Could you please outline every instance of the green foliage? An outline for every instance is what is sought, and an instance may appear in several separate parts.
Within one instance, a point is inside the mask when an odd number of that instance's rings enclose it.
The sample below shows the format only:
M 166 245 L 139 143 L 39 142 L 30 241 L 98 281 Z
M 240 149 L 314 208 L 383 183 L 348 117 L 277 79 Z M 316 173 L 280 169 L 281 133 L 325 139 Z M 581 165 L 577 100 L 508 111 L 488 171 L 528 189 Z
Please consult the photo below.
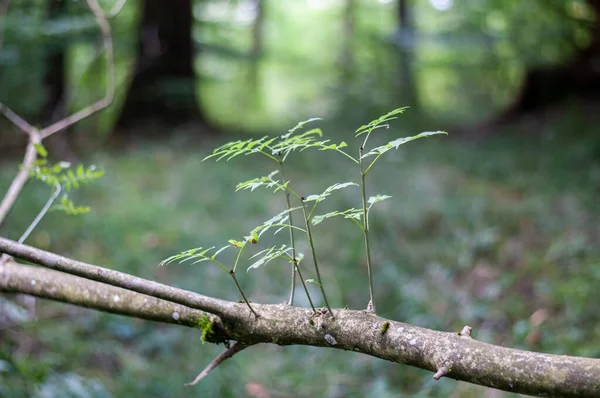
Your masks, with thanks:
M 363 154 L 364 149 L 371 134 L 376 130 L 384 127 L 389 128 L 389 122 L 395 119 L 407 109 L 406 107 L 393 110 L 356 130 L 354 138 L 365 137 L 359 151 L 359 159 L 354 158 L 341 149 L 348 146 L 344 141 L 339 144 L 331 144 L 329 140 L 317 140 L 324 135 L 319 128 L 314 128 L 302 133 L 300 131 L 305 125 L 318 119 L 314 118 L 299 123 L 285 134 L 277 137 L 263 137 L 258 139 L 240 140 L 224 144 L 203 159 L 230 160 L 243 155 L 260 154 L 278 163 L 283 176 L 283 163 L 292 152 L 316 148 L 320 150 L 332 150 L 341 154 L 360 166 L 363 210 L 353 208 L 342 211 L 335 211 L 313 217 L 316 207 L 337 190 L 360 185 L 354 182 L 338 182 L 331 185 L 320 194 L 314 194 L 303 197 L 291 188 L 289 180 L 273 178 L 281 171 L 276 170 L 265 176 L 251 179 L 237 184 L 235 192 L 246 190 L 253 191 L 261 186 L 275 192 L 282 191 L 286 194 L 287 208 L 253 229 L 242 241 L 230 240 L 228 245 L 209 256 L 214 247 L 205 249 L 201 247 L 185 251 L 164 260 L 161 265 L 168 264 L 174 261 L 184 262 L 190 260 L 194 262 L 211 261 L 233 276 L 247 242 L 257 245 L 263 234 L 273 228 L 277 228 L 274 235 L 287 227 L 290 231 L 290 245 L 275 245 L 259 251 L 249 258 L 254 261 L 247 269 L 256 269 L 276 259 L 283 258 L 292 263 L 294 276 L 299 271 L 300 255 L 296 253 L 293 229 L 305 234 L 310 246 L 317 279 L 306 279 L 306 283 L 316 283 L 320 288 L 327 307 L 331 310 L 326 295 L 318 264 L 314 239 L 310 227 L 320 224 L 324 219 L 339 216 L 352 220 L 359 226 L 365 235 L 367 264 L 369 268 L 369 285 L 373 304 L 371 275 L 370 250 L 368 236 L 368 214 L 373 205 L 392 197 L 388 195 L 377 195 L 366 198 L 365 176 L 379 158 L 387 152 L 413 140 L 437 134 L 447 134 L 443 132 L 426 132 L 410 137 L 399 138 Z M 217 255 L 230 246 L 238 248 L 239 252 L 231 271 L 215 259 Z M 303 214 L 305 229 L 292 224 L 292 213 L 300 208 Z M 377 155 L 367 168 L 363 168 L 363 159 L 372 155 Z M 290 194 L 300 202 L 301 206 L 291 207 Z M 314 202 L 311 209 L 307 212 L 306 203 Z M 290 304 L 293 300 L 294 278 L 293 278 Z M 310 301 L 309 291 L 304 288 Z M 234 280 L 239 289 L 238 283 L 234 276 Z
M 381 128 L 389 128 L 389 121 L 397 119 L 397 115 L 402 114 L 409 107 L 401 107 L 393 110 L 383 115 L 378 118 L 373 120 L 369 123 L 358 128 L 355 132 L 355 138 L 365 134 L 367 135 L 366 140 L 368 137 L 374 130 Z
M 316 139 L 323 136 L 321 129 L 317 128 L 312 129 L 300 134 L 296 134 L 300 128 L 309 123 L 320 119 L 316 118 L 312 118 L 299 123 L 287 133 L 277 137 L 263 137 L 259 139 L 240 140 L 228 143 L 214 150 L 212 154 L 206 157 L 204 160 L 215 158 L 217 161 L 225 159 L 227 161 L 242 155 L 261 154 L 273 160 L 278 163 L 283 163 L 291 153 L 297 150 L 303 151 L 309 148 L 317 148 L 321 150 L 333 150 L 349 156 L 341 149 L 348 145 L 344 142 L 337 144 L 330 144 L 330 140 L 320 141 Z M 267 177 L 273 177 L 273 173 Z
M 66 194 L 63 194 L 58 204 L 56 204 L 51 208 L 55 210 L 63 211 L 67 214 L 72 215 L 76 215 L 90 212 L 90 206 L 75 206 L 73 202 L 70 200 Z
M 192 260 L 192 264 L 208 261 L 212 262 L 217 265 L 226 272 L 228 273 L 231 271 L 218 261 L 217 262 L 216 257 L 223 251 L 227 249 L 231 245 L 228 245 L 221 248 L 216 251 L 211 255 L 207 254 L 216 248 L 214 246 L 209 248 L 198 247 L 181 252 L 180 253 L 167 258 L 160 263 L 159 266 L 164 266 L 176 261 L 183 263 Z
M 353 208 L 342 211 L 335 211 L 331 212 L 321 215 L 313 216 L 311 220 L 312 224 L 316 225 L 320 223 L 325 219 L 338 216 L 342 216 L 347 219 L 349 219 L 357 223 L 362 230 L 363 226 L 356 220 L 360 220 L 362 215 L 362 210 Z
M 292 253 L 292 248 L 285 245 L 281 245 L 280 247 L 274 246 L 260 251 L 251 257 L 249 258 L 252 259 L 259 257 L 259 259 L 253 263 L 248 267 L 248 270 L 257 268 L 275 259 L 280 258 L 284 258 L 291 262 L 293 261 Z M 301 259 L 296 258 L 296 262 L 299 263 Z
M 260 177 L 256 178 L 237 184 L 235 191 L 246 190 L 254 191 L 258 187 L 275 188 L 274 192 L 287 189 L 287 182 L 281 183 L 280 184 L 280 180 L 274 180 L 272 177 L 280 172 L 276 169 L 267 176 Z
M 47 158 L 48 152 L 42 144 L 34 144 L 39 157 L 28 171 L 30 176 L 60 191 L 65 190 L 69 192 L 74 189 L 77 190 L 83 185 L 93 182 L 104 175 L 104 171 L 93 166 L 86 167 L 80 164 L 73 170 L 70 163 L 62 161 L 55 164 L 50 164 Z M 62 196 L 58 204 L 56 204 L 49 210 L 56 210 L 63 211 L 70 215 L 75 215 L 89 212 L 90 208 L 86 206 L 76 206 L 65 192 Z
M 315 205 L 321 202 L 327 198 L 333 191 L 345 188 L 349 186 L 358 186 L 358 184 L 351 182 L 346 182 L 344 183 L 336 183 L 327 188 L 323 193 L 319 194 L 315 194 L 307 196 L 303 201 L 308 202 L 315 201 Z

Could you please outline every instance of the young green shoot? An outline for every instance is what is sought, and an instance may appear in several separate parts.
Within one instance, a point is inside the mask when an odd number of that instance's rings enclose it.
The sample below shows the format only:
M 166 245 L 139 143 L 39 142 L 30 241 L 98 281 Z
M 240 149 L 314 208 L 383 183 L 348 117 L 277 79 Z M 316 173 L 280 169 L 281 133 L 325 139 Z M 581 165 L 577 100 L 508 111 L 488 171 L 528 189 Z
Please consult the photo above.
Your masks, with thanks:
M 250 304 L 236 278 L 234 269 L 229 269 L 216 259 L 219 254 L 231 246 L 232 245 L 226 245 L 210 255 L 208 254 L 215 248 L 214 246 L 206 249 L 200 247 L 184 251 L 178 254 L 172 256 L 162 261 L 159 266 L 167 265 L 178 260 L 179 264 L 192 260 L 192 264 L 194 264 L 206 261 L 210 261 L 218 266 L 231 276 L 238 290 L 244 301 L 252 313 L 257 317 L 259 316 Z M 240 249 L 244 247 L 245 243 Z
M 293 192 L 287 188 L 289 181 L 285 179 L 284 172 L 284 163 L 290 153 L 296 149 L 303 150 L 310 146 L 325 146 L 328 141 L 317 141 L 315 137 L 321 137 L 323 132 L 319 129 L 313 129 L 299 135 L 295 135 L 296 132 L 307 124 L 320 119 L 318 118 L 313 118 L 299 123 L 286 134 L 279 137 L 270 138 L 266 137 L 256 140 L 239 141 L 226 144 L 214 150 L 213 154 L 204 159 L 216 157 L 217 161 L 223 159 L 229 160 L 240 155 L 247 155 L 255 153 L 259 153 L 278 163 L 282 176 L 284 189 L 283 190 L 285 197 L 287 209 L 291 209 L 290 193 Z M 298 266 L 296 259 L 296 245 L 293 224 L 293 218 L 290 212 L 288 223 L 290 227 L 289 232 L 290 244 L 292 248 L 292 277 L 288 304 L 293 305 L 295 292 L 296 278 L 296 271 L 300 272 Z M 343 153 L 340 148 L 344 146 L 340 144 L 339 148 L 333 148 Z M 308 295 L 308 291 L 305 286 L 306 295 Z M 267 176 L 271 178 L 273 174 Z M 250 189 L 254 190 L 255 186 Z M 294 194 L 298 199 L 298 195 Z
M 318 119 L 310 119 L 300 123 L 285 134 L 277 137 L 268 137 L 230 142 L 214 150 L 212 154 L 204 159 L 214 158 L 227 161 L 242 155 L 261 154 L 278 164 L 278 169 L 266 176 L 254 178 L 236 185 L 236 191 L 245 190 L 253 191 L 260 187 L 270 189 L 275 193 L 282 191 L 285 196 L 285 210 L 255 228 L 240 241 L 230 240 L 230 244 L 211 255 L 207 254 L 214 248 L 206 249 L 199 248 L 185 251 L 162 262 L 167 263 L 178 260 L 182 262 L 189 260 L 202 261 L 212 261 L 232 276 L 239 291 L 250 310 L 256 315 L 238 283 L 235 273 L 245 247 L 248 242 L 256 245 L 264 233 L 275 228 L 274 235 L 287 228 L 289 232 L 289 245 L 273 246 L 260 251 L 250 258 L 256 260 L 249 266 L 248 270 L 257 268 L 279 258 L 287 259 L 292 265 L 292 280 L 288 304 L 293 305 L 297 271 L 312 309 L 316 311 L 305 283 L 314 283 L 319 286 L 327 309 L 334 316 L 326 294 L 319 266 L 314 237 L 311 226 L 316 226 L 326 219 L 338 216 L 351 220 L 363 233 L 368 274 L 369 296 L 368 310 L 375 311 L 375 298 L 369 222 L 370 211 L 374 204 L 389 199 L 388 195 L 367 196 L 367 176 L 379 159 L 387 152 L 413 140 L 439 134 L 448 134 L 442 131 L 426 132 L 408 137 L 398 138 L 380 146 L 367 150 L 367 144 L 372 133 L 376 130 L 389 127 L 389 122 L 395 119 L 408 108 L 396 109 L 355 130 L 355 137 L 362 140 L 358 150 L 358 158 L 354 158 L 344 150 L 348 145 L 344 142 L 337 144 L 322 139 L 322 132 L 318 127 L 301 133 L 297 132 L 308 123 Z M 360 182 L 334 183 L 321 194 L 302 197 L 290 187 L 290 180 L 286 179 L 284 163 L 288 156 L 296 150 L 302 151 L 313 148 L 323 151 L 330 150 L 337 152 L 357 165 L 360 171 Z M 316 207 L 333 192 L 351 186 L 360 186 L 361 207 L 334 211 L 320 215 L 315 215 Z M 307 236 L 310 247 L 316 274 L 316 281 L 303 278 L 299 265 L 303 255 L 296 250 L 296 231 Z M 216 256 L 231 245 L 237 248 L 238 252 L 233 268 L 229 270 L 216 260 Z M 293 220 L 293 212 L 301 209 L 303 214 L 304 228 L 294 225 Z M 293 207 L 292 200 L 297 200 L 302 205 Z M 281 172 L 281 180 L 274 179 Z M 306 204 L 314 202 L 310 208 Z
M 398 149 L 399 146 L 411 141 L 421 138 L 437 134 L 448 134 L 440 131 L 434 132 L 425 132 L 415 136 L 400 138 L 392 141 L 387 144 L 377 147 L 365 153 L 367 143 L 373 131 L 382 128 L 389 128 L 388 122 L 395 119 L 407 109 L 407 107 L 403 107 L 391 111 L 366 125 L 362 126 L 355 131 L 355 139 L 364 135 L 364 139 L 359 148 L 359 163 L 361 179 L 362 213 L 363 226 L 362 227 L 364 237 L 368 275 L 369 293 L 370 300 L 367 309 L 376 312 L 375 298 L 373 286 L 371 255 L 371 248 L 369 234 L 369 226 L 368 213 L 371 206 L 367 207 L 366 182 L 366 176 L 373 166 L 382 155 L 392 149 Z M 371 156 L 376 156 L 368 165 L 366 159 Z

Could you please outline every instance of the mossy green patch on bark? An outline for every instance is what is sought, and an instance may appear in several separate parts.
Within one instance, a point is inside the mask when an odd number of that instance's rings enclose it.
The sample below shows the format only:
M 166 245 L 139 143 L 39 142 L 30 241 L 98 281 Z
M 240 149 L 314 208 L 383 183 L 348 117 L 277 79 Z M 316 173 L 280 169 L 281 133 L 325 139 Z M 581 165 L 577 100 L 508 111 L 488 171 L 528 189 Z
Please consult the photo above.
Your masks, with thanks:
M 201 342 L 204 344 L 206 341 L 207 337 L 213 334 L 214 333 L 213 328 L 213 322 L 209 316 L 207 315 L 203 315 L 205 316 L 200 317 L 197 322 L 197 327 L 202 331 L 201 338 Z
M 385 321 L 382 325 L 380 330 L 380 334 L 382 335 L 386 333 L 389 327 L 390 322 L 389 321 Z

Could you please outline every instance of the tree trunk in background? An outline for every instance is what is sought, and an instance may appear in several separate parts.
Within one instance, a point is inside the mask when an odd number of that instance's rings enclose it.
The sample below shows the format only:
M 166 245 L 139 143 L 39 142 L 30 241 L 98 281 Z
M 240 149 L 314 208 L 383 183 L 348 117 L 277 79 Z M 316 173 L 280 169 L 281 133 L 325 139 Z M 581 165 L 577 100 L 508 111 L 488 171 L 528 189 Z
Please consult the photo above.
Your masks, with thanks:
M 255 97 L 258 96 L 258 91 L 260 87 L 260 77 L 259 73 L 260 69 L 260 60 L 263 54 L 264 19 L 265 0 L 256 0 L 256 15 L 252 27 L 252 44 L 251 53 L 250 80 L 254 93 Z
M 133 127 L 138 122 L 148 119 L 159 119 L 167 123 L 176 124 L 192 121 L 205 122 L 196 97 L 196 78 L 193 68 L 194 52 L 192 35 L 193 17 L 191 0 L 166 1 L 162 0 L 145 0 L 143 4 L 142 20 L 139 29 L 138 54 L 132 82 L 117 125 Z
M 45 46 L 45 73 L 44 77 L 45 101 L 40 113 L 40 125 L 47 126 L 65 117 L 67 105 L 66 56 L 66 43 L 64 37 L 50 39 L 52 40 L 49 44 Z M 66 131 L 60 134 L 57 134 L 47 140 L 45 144 L 49 149 L 52 154 L 66 160 L 75 160 L 75 155 L 69 141 L 70 132 Z M 49 0 L 47 4 L 48 15 L 46 20 L 51 21 L 66 17 L 67 13 L 67 4 L 65 0 Z
M 398 0 L 397 16 L 398 22 L 398 27 L 394 41 L 398 49 L 398 78 L 397 83 L 398 97 L 401 102 L 398 106 L 408 105 L 414 110 L 419 110 L 419 104 L 414 69 L 414 53 L 416 42 L 416 38 L 412 15 L 409 4 L 409 0 Z
M 600 100 L 600 0 L 587 0 L 594 13 L 594 24 L 590 30 L 591 40 L 588 46 L 577 51 L 571 59 L 560 65 L 533 68 L 527 71 L 520 91 L 515 102 L 499 115 L 486 123 L 480 129 L 493 128 L 501 124 L 512 122 L 523 115 L 543 110 L 551 106 L 556 105 L 569 99 L 579 99 L 596 101 Z
M 351 109 L 354 102 L 352 93 L 356 91 L 353 88 L 360 84 L 354 77 L 355 73 L 355 61 L 353 45 L 355 29 L 356 0 L 346 0 L 346 4 L 343 12 L 342 43 L 340 57 L 340 92 L 342 100 L 342 109 Z
M 44 78 L 45 96 L 46 101 L 41 112 L 41 118 L 44 125 L 51 123 L 61 118 L 64 114 L 64 103 L 66 82 L 65 75 L 65 52 L 64 43 L 55 40 L 46 47 L 46 54 L 45 63 L 46 69 Z M 48 6 L 48 21 L 65 16 L 66 9 L 64 0 L 49 0 L 47 4 Z

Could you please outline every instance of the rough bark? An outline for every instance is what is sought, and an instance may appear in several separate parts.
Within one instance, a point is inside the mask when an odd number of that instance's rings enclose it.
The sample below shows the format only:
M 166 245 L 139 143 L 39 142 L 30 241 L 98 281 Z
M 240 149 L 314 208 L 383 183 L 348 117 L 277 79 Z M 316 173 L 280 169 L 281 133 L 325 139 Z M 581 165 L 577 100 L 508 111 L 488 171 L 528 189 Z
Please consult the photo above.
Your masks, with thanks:
M 131 291 L 48 269 L 21 264 L 10 261 L 0 268 L 0 290 L 31 295 L 106 312 L 166 323 L 170 323 L 192 327 L 198 327 L 200 319 L 205 316 L 209 316 L 213 321 L 218 318 L 211 314 L 150 296 L 141 294 Z
M 138 54 L 132 82 L 118 122 L 119 126 L 130 126 L 141 120 L 158 118 L 170 123 L 183 123 L 191 120 L 204 121 L 196 99 L 195 89 L 196 85 L 195 75 L 193 67 L 194 53 L 192 35 L 193 17 L 191 0 L 168 2 L 157 0 L 145 0 L 143 4 L 142 18 L 138 35 Z
M 245 305 L 212 298 L 73 260 L 5 239 L 0 237 L 0 251 L 49 268 L 83 276 L 87 279 L 66 275 L 60 272 L 10 263 L 0 267 L 0 291 L 26 293 L 110 312 L 190 326 L 198 325 L 198 319 L 205 315 L 202 311 L 219 316 L 211 318 L 211 331 L 206 335 L 207 341 L 218 343 L 233 340 L 243 344 L 272 343 L 280 345 L 304 345 L 342 349 L 364 354 L 433 371 L 436 379 L 442 376 L 517 393 L 545 396 L 591 397 L 600 395 L 600 360 L 529 352 L 487 344 L 471 338 L 469 332 L 453 333 L 435 331 L 381 318 L 370 312 L 339 309 L 334 309 L 335 319 L 324 309 L 314 314 L 310 309 L 279 305 L 253 304 L 260 317 L 253 316 Z

